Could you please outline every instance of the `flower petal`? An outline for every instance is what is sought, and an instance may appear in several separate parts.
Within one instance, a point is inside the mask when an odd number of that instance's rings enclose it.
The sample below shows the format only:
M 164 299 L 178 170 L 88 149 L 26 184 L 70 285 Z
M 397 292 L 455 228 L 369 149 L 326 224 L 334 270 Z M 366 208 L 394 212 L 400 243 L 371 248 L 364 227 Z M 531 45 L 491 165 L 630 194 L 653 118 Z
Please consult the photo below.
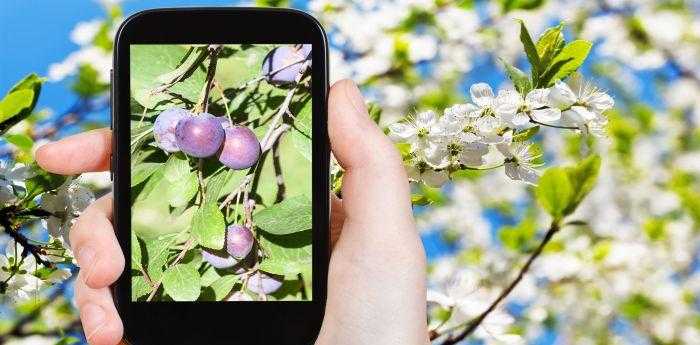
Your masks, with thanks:
M 429 186 L 434 187 L 440 187 L 448 180 L 448 176 L 446 172 L 442 171 L 437 171 L 430 169 L 426 170 L 421 176 L 424 183 Z
M 574 112 L 585 122 L 591 121 L 596 119 L 600 116 L 599 115 L 585 107 L 581 106 L 573 106 L 570 110 Z
M 601 113 L 607 110 L 612 108 L 614 105 L 614 101 L 612 97 L 605 93 L 598 91 L 600 92 L 595 92 L 588 97 L 585 101 L 592 109 L 599 113 Z
M 493 102 L 494 98 L 494 94 L 492 88 L 488 84 L 484 83 L 473 84 L 470 88 L 470 93 L 472 102 L 481 107 L 490 106 Z
M 530 114 L 535 121 L 546 123 L 557 121 L 561 118 L 561 110 L 557 108 L 546 108 L 544 109 L 532 110 Z
M 530 119 L 525 113 L 521 112 L 519 112 L 512 118 L 511 123 L 515 126 L 517 127 L 522 126 L 528 123 L 529 123 Z
M 437 120 L 437 116 L 435 112 L 433 111 L 425 111 L 418 114 L 415 121 L 418 128 L 427 128 L 433 125 Z
M 390 130 L 389 136 L 392 140 L 397 141 L 405 141 L 411 138 L 417 134 L 416 128 L 408 124 L 402 123 L 397 122 L 389 125 L 389 132 Z
M 558 80 L 555 84 L 550 90 L 549 97 L 549 102 L 553 105 L 560 108 L 564 108 L 570 106 L 576 102 L 577 98 L 569 86 L 565 83 Z
M 496 98 L 495 106 L 495 110 L 498 115 L 503 117 L 508 115 L 513 116 L 517 111 L 520 106 L 522 99 L 520 95 L 516 91 L 512 90 L 501 90 Z
M 546 106 L 549 104 L 549 99 L 550 89 L 535 89 L 526 94 L 525 100 L 526 104 L 532 109 L 534 109 Z

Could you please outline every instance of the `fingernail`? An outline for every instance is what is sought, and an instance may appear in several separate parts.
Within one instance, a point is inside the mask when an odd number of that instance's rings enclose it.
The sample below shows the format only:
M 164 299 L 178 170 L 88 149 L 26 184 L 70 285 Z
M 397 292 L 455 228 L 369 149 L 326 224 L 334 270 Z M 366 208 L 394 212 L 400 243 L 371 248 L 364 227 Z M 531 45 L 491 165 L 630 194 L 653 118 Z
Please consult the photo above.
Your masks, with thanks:
M 76 259 L 78 264 L 82 271 L 83 281 L 87 282 L 88 279 L 95 265 L 96 257 L 96 253 L 94 249 L 88 246 L 85 246 L 80 248 L 76 255 Z
M 365 103 L 364 98 L 359 89 L 353 81 L 347 80 L 345 83 L 345 87 L 346 95 L 357 112 L 363 114 L 367 114 L 367 108 Z
M 105 325 L 106 315 L 102 307 L 95 304 L 87 304 L 81 308 L 80 313 L 85 335 L 87 340 L 89 340 Z

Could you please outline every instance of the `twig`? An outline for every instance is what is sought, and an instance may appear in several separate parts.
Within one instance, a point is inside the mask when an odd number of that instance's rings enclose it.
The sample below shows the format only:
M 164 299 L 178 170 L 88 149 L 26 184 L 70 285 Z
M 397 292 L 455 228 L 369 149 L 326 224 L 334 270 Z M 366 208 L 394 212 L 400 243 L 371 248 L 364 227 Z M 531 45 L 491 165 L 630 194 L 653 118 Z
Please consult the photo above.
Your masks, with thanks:
M 440 333 L 435 331 L 430 334 L 430 340 L 433 340 L 442 335 L 453 331 L 463 327 L 467 327 L 455 337 L 451 336 L 442 343 L 442 345 L 453 345 L 458 343 L 474 332 L 490 313 L 494 311 L 499 304 L 509 295 L 520 282 L 524 276 L 529 270 L 531 265 L 540 255 L 546 245 L 550 242 L 553 237 L 560 229 L 559 222 L 553 221 L 545 235 L 538 246 L 528 259 L 515 278 L 481 314 L 474 319 L 451 328 Z
M 176 258 L 168 267 L 169 268 L 173 267 L 181 261 L 184 256 L 185 256 L 186 252 L 190 250 L 194 243 L 194 238 L 190 237 L 185 244 L 183 248 L 179 254 Z M 149 302 L 153 299 L 161 284 L 162 284 L 162 276 L 158 281 L 153 287 L 153 289 L 145 301 Z
M 308 66 L 308 61 L 302 67 L 296 78 L 296 84 L 287 94 L 283 102 L 280 106 L 261 142 L 261 156 L 267 151 L 272 148 L 273 144 L 277 141 L 282 134 L 291 127 L 287 124 L 278 125 L 284 115 L 288 112 L 291 101 L 298 87 L 298 82 L 303 76 Z M 226 207 L 236 196 L 241 190 L 247 189 L 248 184 L 252 181 L 256 169 L 260 162 L 259 162 L 250 169 L 248 174 L 239 185 L 238 187 L 231 191 L 219 207 L 220 210 Z
M 210 61 L 207 72 L 206 80 L 206 84 L 202 101 L 203 105 L 203 111 L 206 112 L 208 111 L 209 101 L 209 95 L 211 90 L 214 77 L 216 71 L 216 67 L 218 59 L 218 54 L 222 47 L 219 45 L 212 45 L 208 47 L 210 54 Z
M 548 124 L 540 122 L 531 118 L 530 121 L 532 123 L 537 124 L 543 126 L 555 128 L 573 130 L 580 130 L 580 128 L 579 127 L 569 126 L 564 126 Z
M 21 255 L 23 257 L 30 253 L 35 259 L 37 263 L 45 266 L 50 268 L 54 267 L 53 263 L 46 260 L 41 256 L 42 251 L 42 247 L 30 243 L 27 237 L 20 233 L 17 226 L 12 224 L 9 217 L 4 216 L 0 217 L 0 226 L 2 226 L 7 234 L 14 239 L 16 243 L 20 244 L 23 248 Z

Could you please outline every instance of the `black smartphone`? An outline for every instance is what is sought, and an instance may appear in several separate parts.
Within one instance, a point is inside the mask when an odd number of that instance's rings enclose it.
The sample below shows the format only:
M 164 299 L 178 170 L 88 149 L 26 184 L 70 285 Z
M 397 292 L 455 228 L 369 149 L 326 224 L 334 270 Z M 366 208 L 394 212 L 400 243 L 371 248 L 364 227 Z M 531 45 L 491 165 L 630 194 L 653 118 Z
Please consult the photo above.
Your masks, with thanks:
M 329 148 L 326 121 L 328 83 L 327 42 L 323 29 L 314 18 L 297 10 L 248 8 L 187 8 L 150 10 L 133 15 L 124 22 L 116 35 L 113 74 L 113 124 L 114 223 L 128 266 L 113 288 L 114 300 L 125 325 L 125 340 L 133 344 L 311 344 L 319 331 L 325 306 L 329 244 Z

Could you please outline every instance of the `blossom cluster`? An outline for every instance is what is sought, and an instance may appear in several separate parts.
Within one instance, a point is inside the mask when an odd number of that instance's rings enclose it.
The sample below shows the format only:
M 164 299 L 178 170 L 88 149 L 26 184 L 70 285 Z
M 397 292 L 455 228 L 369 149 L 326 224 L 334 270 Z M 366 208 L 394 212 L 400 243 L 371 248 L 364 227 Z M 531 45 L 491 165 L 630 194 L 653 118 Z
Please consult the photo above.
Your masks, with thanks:
M 26 301 L 44 286 L 61 282 L 72 275 L 71 270 L 63 265 L 59 266 L 55 264 L 65 264 L 73 262 L 68 239 L 68 231 L 85 208 L 95 200 L 93 192 L 77 180 L 70 178 L 65 180 L 57 187 L 41 186 L 47 190 L 39 195 L 32 194 L 28 187 L 28 181 L 41 173 L 36 168 L 19 163 L 15 164 L 4 162 L 0 165 L 0 217 L 3 217 L 2 230 L 7 233 L 11 233 L 12 237 L 6 244 L 4 253 L 0 253 L 0 297 L 4 296 L 16 302 Z M 48 231 L 48 242 L 32 239 L 27 233 L 35 221 L 40 221 Z M 33 189 L 38 181 L 45 181 L 41 175 L 36 181 L 32 181 Z
M 495 94 L 490 86 L 484 83 L 478 83 L 470 86 L 471 103 L 457 104 L 445 109 L 441 117 L 432 110 L 419 113 L 414 117 L 389 125 L 390 137 L 399 143 L 410 144 L 410 153 L 407 161 L 410 178 L 431 186 L 440 186 L 449 179 L 451 173 L 465 169 L 486 169 L 503 166 L 508 177 L 532 184 L 537 184 L 539 172 L 535 169 L 541 156 L 533 146 L 525 140 L 528 133 L 534 133 L 533 127 L 542 126 L 570 129 L 597 136 L 603 136 L 608 119 L 603 113 L 614 106 L 614 100 L 605 92 L 588 83 L 579 83 L 574 89 L 566 83 L 558 80 L 551 88 L 537 88 L 523 94 L 513 89 L 504 89 Z

